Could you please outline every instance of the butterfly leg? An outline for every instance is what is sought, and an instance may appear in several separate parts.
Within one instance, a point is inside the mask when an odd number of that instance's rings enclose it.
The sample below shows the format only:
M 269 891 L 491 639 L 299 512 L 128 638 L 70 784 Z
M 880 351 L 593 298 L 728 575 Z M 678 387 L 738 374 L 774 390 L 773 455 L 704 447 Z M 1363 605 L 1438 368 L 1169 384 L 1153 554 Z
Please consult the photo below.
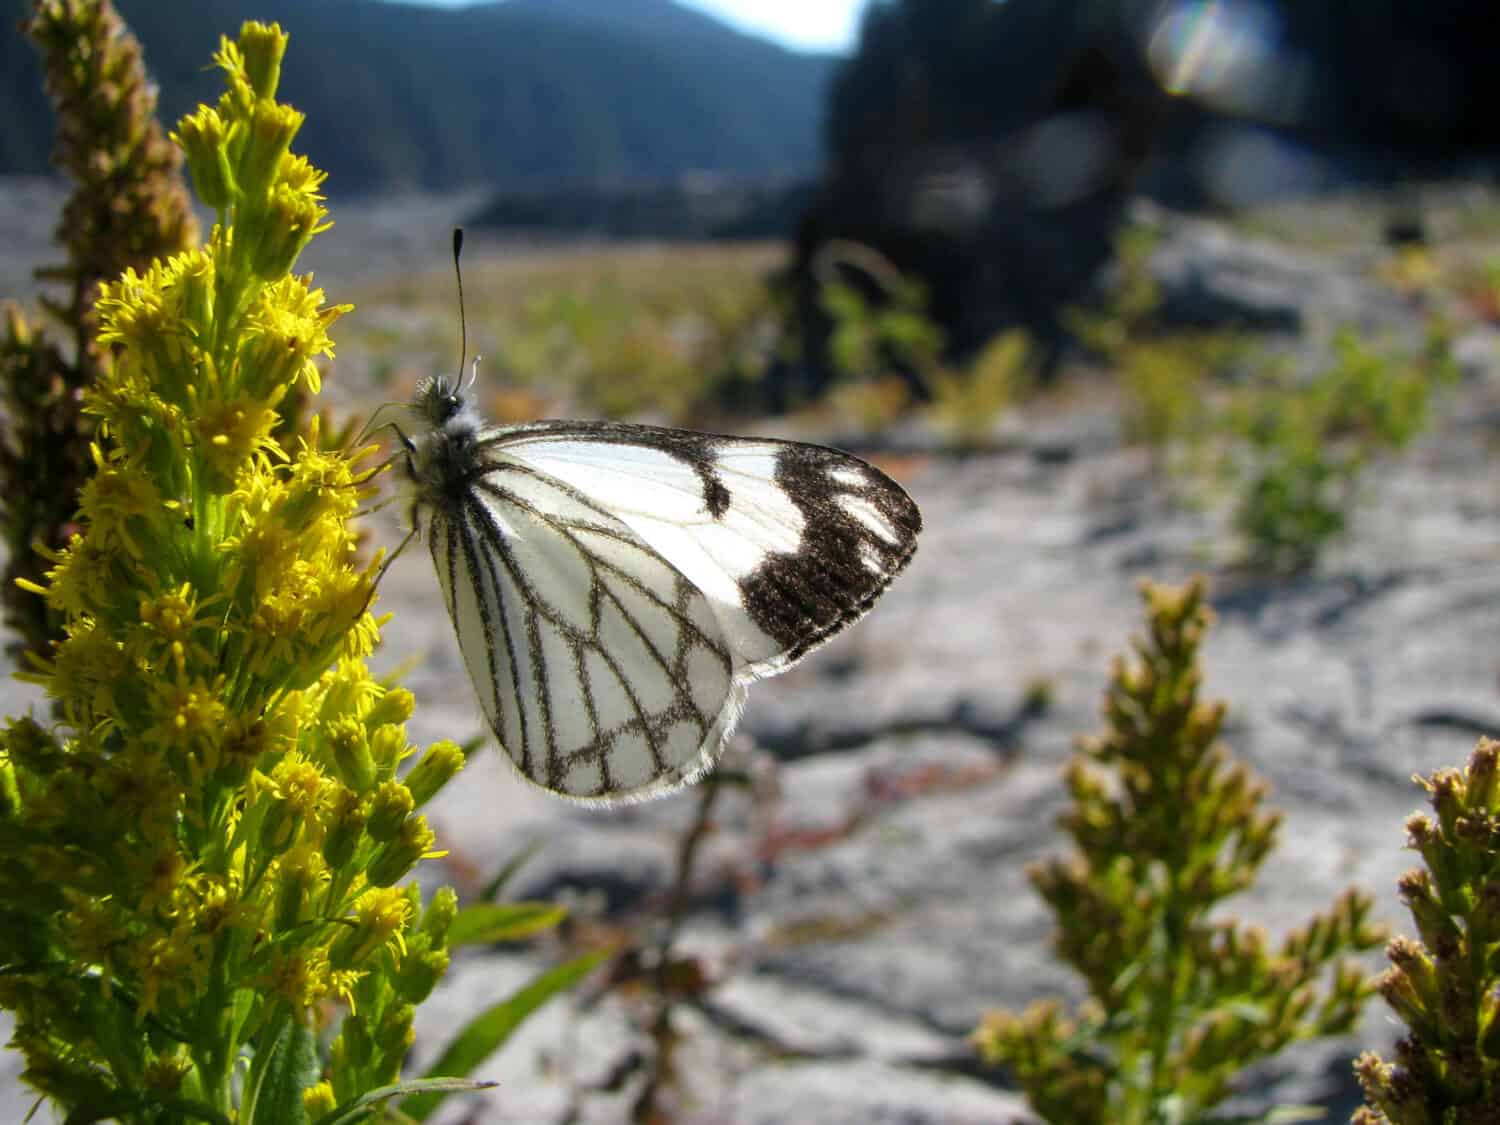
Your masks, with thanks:
M 382 559 L 378 570 L 371 584 L 369 593 L 363 612 L 367 612 L 381 581 L 393 563 L 411 541 L 419 534 L 420 528 L 414 521 L 411 529 L 391 553 Z

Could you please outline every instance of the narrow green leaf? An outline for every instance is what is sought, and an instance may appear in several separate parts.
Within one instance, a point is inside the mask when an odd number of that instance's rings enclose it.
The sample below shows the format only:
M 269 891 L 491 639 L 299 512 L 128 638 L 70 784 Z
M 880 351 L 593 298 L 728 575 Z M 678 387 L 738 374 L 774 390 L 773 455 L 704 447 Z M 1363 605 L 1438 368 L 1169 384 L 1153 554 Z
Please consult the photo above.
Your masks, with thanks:
M 519 939 L 555 927 L 566 915 L 566 907 L 546 903 L 482 904 L 460 909 L 448 933 L 449 948 Z
M 251 1117 L 247 1125 L 306 1125 L 307 1119 L 302 1097 L 303 1091 L 318 1081 L 320 1069 L 314 1034 L 297 1019 L 288 1019 L 269 1047 L 267 1059 L 255 1087 Z
M 544 841 L 539 838 L 530 842 L 519 850 L 500 870 L 482 890 L 480 897 L 486 903 L 495 901 L 521 868 L 535 856 L 544 847 Z
M 337 1107 L 317 1120 L 316 1125 L 349 1125 L 365 1116 L 375 1106 L 394 1097 L 425 1092 L 449 1093 L 454 1092 L 470 1092 L 493 1088 L 498 1083 L 455 1078 L 423 1078 L 406 1080 L 370 1091 L 347 1103 Z
M 449 1044 L 441 1056 L 429 1069 L 427 1077 L 468 1074 L 504 1043 L 525 1019 L 555 994 L 573 986 L 608 956 L 608 951 L 598 951 L 578 958 L 541 974 L 506 1000 L 493 1006 L 473 1019 Z M 446 1097 L 445 1093 L 433 1092 L 416 1095 L 402 1102 L 401 1109 L 415 1120 L 424 1121 Z

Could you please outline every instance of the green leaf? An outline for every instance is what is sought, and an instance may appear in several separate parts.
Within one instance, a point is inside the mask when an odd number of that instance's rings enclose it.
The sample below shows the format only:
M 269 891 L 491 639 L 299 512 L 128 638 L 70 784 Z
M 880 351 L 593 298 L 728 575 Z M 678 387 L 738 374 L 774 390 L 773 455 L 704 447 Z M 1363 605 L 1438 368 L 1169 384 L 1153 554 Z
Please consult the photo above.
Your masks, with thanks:
M 254 1125 L 306 1125 L 307 1119 L 302 1097 L 303 1091 L 317 1082 L 320 1069 L 313 1032 L 296 1019 L 288 1018 L 267 1050 L 267 1058 L 254 1085 L 252 1107 L 253 1115 L 246 1120 Z
M 394 1097 L 425 1092 L 437 1093 L 470 1092 L 494 1088 L 498 1083 L 455 1078 L 424 1078 L 403 1081 L 370 1091 L 347 1103 L 337 1107 L 317 1120 L 316 1125 L 347 1125 L 362 1118 L 375 1106 Z
M 567 915 L 566 907 L 545 903 L 523 903 L 508 904 L 482 904 L 461 909 L 455 917 L 448 935 L 449 948 L 519 939 L 554 927 Z
M 544 846 L 543 839 L 536 839 L 525 845 L 506 863 L 484 888 L 479 897 L 484 902 L 494 902 L 524 864 L 530 861 Z
M 555 994 L 573 986 L 608 956 L 608 951 L 599 951 L 578 958 L 541 974 L 506 1000 L 491 1007 L 473 1019 L 449 1044 L 441 1056 L 429 1069 L 427 1077 L 468 1074 L 507 1040 L 515 1030 L 527 1017 Z M 410 1097 L 401 1104 L 401 1110 L 417 1121 L 424 1121 L 446 1097 L 446 1093 L 430 1092 Z

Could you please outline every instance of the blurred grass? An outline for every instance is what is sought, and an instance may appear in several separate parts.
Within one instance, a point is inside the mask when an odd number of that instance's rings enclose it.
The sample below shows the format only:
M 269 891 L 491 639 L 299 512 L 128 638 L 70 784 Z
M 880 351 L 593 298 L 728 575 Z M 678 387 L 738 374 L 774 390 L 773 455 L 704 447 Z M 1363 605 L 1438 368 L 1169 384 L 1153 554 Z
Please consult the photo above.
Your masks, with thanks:
M 603 415 L 678 424 L 702 424 L 719 412 L 717 404 L 729 384 L 759 379 L 784 334 L 767 281 L 787 256 L 782 244 L 587 246 L 520 250 L 489 247 L 476 239 L 463 262 L 470 356 L 482 355 L 478 384 L 482 403 L 493 421 L 517 421 L 549 415 Z M 338 358 L 371 392 L 388 399 L 405 399 L 424 376 L 457 370 L 459 340 L 458 302 L 450 265 L 421 273 L 377 278 L 345 287 L 341 295 L 354 301 L 357 311 L 343 323 Z

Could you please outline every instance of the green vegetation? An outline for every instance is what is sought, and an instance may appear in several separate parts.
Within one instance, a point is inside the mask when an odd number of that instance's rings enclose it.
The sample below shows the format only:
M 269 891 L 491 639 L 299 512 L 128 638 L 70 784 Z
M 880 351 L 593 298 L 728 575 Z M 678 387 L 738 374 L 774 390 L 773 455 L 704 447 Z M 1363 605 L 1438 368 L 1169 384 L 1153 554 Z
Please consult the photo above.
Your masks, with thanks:
M 1123 391 L 1122 420 L 1126 439 L 1145 445 L 1182 486 L 1216 484 L 1227 493 L 1248 566 L 1275 574 L 1310 569 L 1325 548 L 1346 530 L 1366 470 L 1380 458 L 1406 448 L 1428 423 L 1434 394 L 1456 377 L 1444 321 L 1430 316 L 1427 341 L 1414 355 L 1388 344 L 1372 345 L 1347 328 L 1332 337 L 1330 363 L 1314 373 L 1296 373 L 1273 361 L 1255 357 L 1246 342 L 1233 334 L 1173 331 L 1159 323 L 1160 294 L 1146 267 L 1155 237 L 1147 230 L 1126 230 L 1116 246 L 1120 276 L 1111 299 L 1100 311 L 1075 313 L 1068 319 L 1077 337 L 1111 363 Z M 1249 368 L 1236 382 L 1222 377 Z
M 1418 939 L 1397 935 L 1386 949 L 1391 966 L 1377 981 L 1378 990 L 1408 1031 L 1397 1043 L 1394 1064 L 1367 1051 L 1355 1066 L 1368 1105 L 1354 1117 L 1354 1125 L 1443 1125 L 1494 1121 L 1500 1094 L 1500 846 L 1500 743 L 1482 738 L 1464 770 L 1442 769 L 1418 781 L 1427 792 L 1434 815 L 1414 814 L 1406 823 L 1409 846 L 1420 854 L 1424 865 L 1402 876 L 1398 889 L 1417 929 Z
M 1233 391 L 1220 417 L 1221 433 L 1230 440 L 1221 463 L 1236 495 L 1234 521 L 1245 540 L 1251 565 L 1271 571 L 1294 571 L 1309 568 L 1324 547 L 1344 532 L 1364 472 L 1380 455 L 1404 449 L 1427 424 L 1432 395 L 1453 377 L 1445 336 L 1434 334 L 1422 356 L 1408 357 L 1370 348 L 1349 330 L 1334 337 L 1332 364 L 1310 378 L 1299 378 L 1271 368 L 1253 383 Z
M 753 395 L 755 384 L 783 344 L 781 321 L 764 277 L 781 259 L 775 246 L 654 248 L 623 246 L 471 260 L 464 273 L 472 345 L 485 359 L 480 378 L 488 414 L 498 420 L 523 420 L 548 414 L 599 413 L 619 417 L 644 415 L 675 423 L 709 423 L 728 404 Z M 454 351 L 455 306 L 450 278 L 435 273 L 418 279 L 385 280 L 355 292 L 365 313 L 342 344 L 342 355 L 384 374 L 387 394 L 403 398 L 439 358 Z M 408 327 L 402 332 L 387 327 L 393 321 Z
M 1273 948 L 1263 931 L 1222 915 L 1221 904 L 1250 885 L 1275 844 L 1281 816 L 1263 809 L 1267 789 L 1217 741 L 1225 712 L 1224 704 L 1199 702 L 1199 649 L 1210 620 L 1201 580 L 1179 589 L 1146 586 L 1147 635 L 1115 666 L 1105 702 L 1106 731 L 1083 742 L 1065 777 L 1073 803 L 1061 820 L 1078 851 L 1033 869 L 1030 879 L 1057 916 L 1057 954 L 1085 978 L 1090 998 L 1071 1016 L 1055 1002 L 1038 1002 L 1021 1015 L 998 1011 L 987 1016 L 973 1037 L 986 1061 L 1008 1065 L 1040 1116 L 1059 1125 L 1158 1125 L 1213 1121 L 1208 1112 L 1231 1094 L 1243 1069 L 1297 1041 L 1350 1031 L 1372 989 L 1351 953 L 1372 949 L 1384 936 L 1367 921 L 1372 901 L 1353 890 Z
M 940 365 L 930 373 L 931 401 L 927 409 L 928 415 L 959 449 L 979 447 L 992 440 L 996 422 L 1035 386 L 1037 381 L 1037 361 L 1030 337 L 1023 329 L 1015 328 L 998 335 L 962 370 Z
M 1121 418 L 1125 440 L 1147 447 L 1160 468 L 1180 477 L 1202 469 L 1202 456 L 1210 441 L 1214 418 L 1210 399 L 1215 378 L 1226 373 L 1245 351 L 1241 340 L 1229 333 L 1173 330 L 1160 321 L 1162 294 L 1148 267 L 1159 238 L 1155 229 L 1144 226 L 1129 226 L 1120 231 L 1115 244 L 1116 281 L 1101 309 L 1073 309 L 1064 319 L 1079 342 L 1108 362 L 1122 390 Z

